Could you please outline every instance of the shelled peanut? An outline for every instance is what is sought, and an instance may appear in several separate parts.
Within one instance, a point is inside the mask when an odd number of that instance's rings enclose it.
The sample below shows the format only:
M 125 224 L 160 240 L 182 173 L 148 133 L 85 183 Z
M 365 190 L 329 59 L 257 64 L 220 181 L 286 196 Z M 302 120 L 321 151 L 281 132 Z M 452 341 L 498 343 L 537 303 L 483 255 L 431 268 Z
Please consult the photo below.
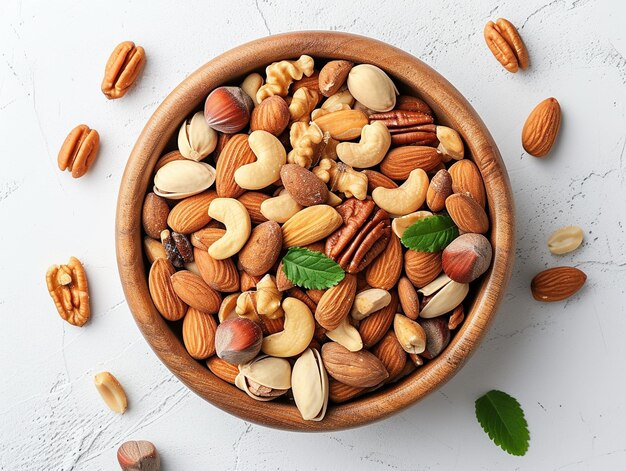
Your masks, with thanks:
M 219 378 L 234 384 L 256 400 L 267 401 L 290 393 L 304 420 L 323 420 L 328 401 L 342 402 L 403 378 L 441 353 L 449 344 L 452 330 L 458 329 L 464 318 L 463 304 L 471 284 L 490 268 L 493 248 L 485 235 L 490 227 L 485 190 L 479 169 L 465 155 L 463 141 L 455 130 L 438 124 L 428 104 L 415 96 L 400 95 L 390 77 L 377 66 L 330 60 L 317 73 L 312 57 L 302 55 L 298 60 L 273 63 L 266 68 L 266 77 L 251 73 L 240 86 L 230 85 L 210 91 L 203 112 L 196 112 L 180 125 L 177 151 L 166 153 L 156 165 L 153 191 L 146 195 L 143 212 L 144 246 L 150 263 L 149 286 L 156 309 L 170 322 L 182 320 L 183 341 L 192 358 L 207 361 L 208 368 Z

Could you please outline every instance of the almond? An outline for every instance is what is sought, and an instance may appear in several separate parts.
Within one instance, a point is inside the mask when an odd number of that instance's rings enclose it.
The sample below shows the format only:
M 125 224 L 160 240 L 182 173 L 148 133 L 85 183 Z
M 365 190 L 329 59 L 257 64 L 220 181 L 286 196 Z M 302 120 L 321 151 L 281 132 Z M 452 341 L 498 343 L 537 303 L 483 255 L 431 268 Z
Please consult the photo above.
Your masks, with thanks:
M 419 315 L 419 300 L 416 289 L 407 277 L 401 277 L 398 283 L 398 295 L 402 310 L 409 319 L 416 320 Z
M 145 233 L 150 237 L 154 239 L 160 240 L 160 232 L 168 228 L 167 227 L 168 216 L 170 212 L 169 207 L 165 199 L 151 192 L 145 196 L 142 212 L 142 222 Z
M 315 318 L 320 325 L 328 330 L 333 330 L 338 327 L 351 310 L 356 294 L 356 275 L 346 274 L 344 279 L 336 285 L 328 289 L 323 295 L 319 301 L 315 313 Z
M 253 109 L 250 121 L 250 127 L 251 131 L 260 130 L 266 131 L 278 137 L 288 126 L 290 119 L 290 114 L 288 106 L 284 98 L 276 95 L 265 99 Z
M 322 204 L 327 201 L 329 194 L 328 188 L 324 182 L 312 172 L 305 168 L 297 164 L 286 164 L 281 167 L 280 172 L 281 182 L 294 201 L 304 207 Z
M 336 230 L 343 224 L 343 220 L 340 214 L 333 207 L 326 205 L 317 205 L 302 209 L 282 225 L 283 239 L 283 244 L 285 248 L 296 246 L 304 246 L 322 240 Z
M 168 216 L 167 223 L 174 231 L 185 234 L 189 234 L 199 230 L 205 226 L 212 220 L 208 213 L 208 208 L 212 200 L 217 197 L 216 192 L 211 190 L 181 200 L 171 211 Z
M 530 154 L 536 157 L 542 157 L 549 153 L 559 133 L 561 121 L 561 111 L 559 103 L 555 98 L 547 98 L 538 104 L 529 115 L 524 125 L 522 132 L 522 144 L 525 150 Z
M 449 318 L 448 323 L 448 329 L 453 330 L 457 328 L 463 321 L 465 317 L 464 310 L 464 306 L 461 304 L 455 308 Z
M 171 277 L 172 284 L 174 291 L 183 302 L 194 308 L 210 314 L 217 313 L 221 303 L 221 297 L 219 293 L 206 284 L 200 276 L 188 270 L 182 270 L 173 274 Z
M 221 152 L 216 166 L 215 181 L 216 192 L 219 197 L 232 198 L 236 198 L 245 192 L 235 181 L 234 176 L 236 170 L 242 166 L 256 161 L 256 157 L 252 150 L 248 144 L 248 136 L 244 134 L 237 134 L 230 138 Z
M 382 362 L 373 354 L 368 351 L 363 350 L 356 352 L 351 352 L 341 345 L 335 342 L 330 342 L 323 345 L 321 353 L 323 362 L 329 375 L 347 385 L 357 387 L 372 387 L 381 383 L 387 379 L 389 375 Z
M 400 377 L 400 376 L 404 369 L 407 359 L 407 355 L 403 349 L 393 331 L 389 331 L 375 347 L 372 352 L 383 364 L 389 375 L 387 382 L 391 382 Z
M 319 92 L 319 72 L 314 70 L 313 74 L 308 77 L 304 76 L 300 80 L 294 81 L 290 88 L 291 95 L 300 88 L 309 88 L 310 90 L 314 90 Z
M 533 279 L 531 283 L 531 289 L 533 297 L 539 301 L 547 302 L 560 301 L 568 298 L 577 292 L 583 286 L 586 281 L 587 277 L 585 273 L 574 267 L 563 266 L 547 269 L 537 274 Z
M 253 224 L 260 224 L 267 221 L 267 219 L 261 212 L 260 208 L 263 201 L 270 198 L 270 196 L 263 193 L 258 192 L 254 191 L 248 191 L 237 198 L 244 206 L 247 209 Z
M 380 164 L 380 170 L 384 175 L 393 180 L 406 180 L 413 169 L 422 168 L 426 173 L 437 168 L 442 161 L 441 155 L 436 148 L 425 146 L 404 146 L 391 149 Z
M 234 292 L 239 290 L 240 286 L 239 274 L 235 265 L 232 259 L 217 260 L 210 256 L 206 250 L 194 248 L 194 260 L 202 278 L 207 285 L 215 290 L 225 292 Z M 216 231 L 226 232 L 220 229 L 212 229 Z
M 249 274 L 243 270 L 241 270 L 239 275 L 240 279 L 240 290 L 243 292 L 249 291 L 255 289 L 258 282 L 261 280 L 262 276 L 253 276 Z
M 248 240 L 239 253 L 238 258 L 239 263 L 244 270 L 249 274 L 253 276 L 262 276 L 270 270 L 278 258 L 280 254 L 282 246 L 282 232 L 279 224 L 273 221 L 267 221 L 256 226 L 252 231 Z
M 371 194 L 375 188 L 381 187 L 391 189 L 397 188 L 398 186 L 395 182 L 388 177 L 381 173 L 374 170 L 369 169 L 365 169 L 360 173 L 364 173 L 368 178 L 368 184 L 367 193 Z
M 398 296 L 395 290 L 391 292 L 392 296 L 390 304 L 378 311 L 372 314 L 359 324 L 359 330 L 362 340 L 365 348 L 369 348 L 381 340 L 391 326 L 398 307 Z
M 353 63 L 345 60 L 333 60 L 324 65 L 320 71 L 319 76 L 319 89 L 324 97 L 329 97 L 339 91 L 339 90 L 345 83 L 349 73 L 353 66 Z
M 317 306 L 317 302 L 313 300 L 310 296 L 303 291 L 296 287 L 293 287 L 288 290 L 288 295 L 297 299 L 305 303 L 313 313 L 316 311 Z
M 413 285 L 418 288 L 426 286 L 440 274 L 442 269 L 442 256 L 441 252 L 420 252 L 409 250 L 404 254 L 404 268 L 407 276 Z
M 469 193 L 479 205 L 485 209 L 486 201 L 485 190 L 481 174 L 476 165 L 471 161 L 467 159 L 463 159 L 453 164 L 448 170 L 452 180 L 452 189 L 453 193 Z
M 487 232 L 489 228 L 489 220 L 485 211 L 475 199 L 466 193 L 458 193 L 450 196 L 446 199 L 446 207 L 447 211 L 454 222 L 461 231 L 468 233 L 472 233 L 483 234 Z
M 401 241 L 396 235 L 392 233 L 388 244 L 386 248 L 371 264 L 366 270 L 365 276 L 368 284 L 372 287 L 388 290 L 395 286 L 401 274 L 403 261 Z
M 430 210 L 434 212 L 441 212 L 445 207 L 445 201 L 452 193 L 452 178 L 448 171 L 444 169 L 440 169 L 431 179 L 427 193 L 427 204 Z
M 239 372 L 238 366 L 227 362 L 216 356 L 212 356 L 206 361 L 206 365 L 213 374 L 224 381 L 234 385 L 235 383 L 235 379 Z
M 217 327 L 217 323 L 212 315 L 190 307 L 183 321 L 182 332 L 183 342 L 188 352 L 192 358 L 199 360 L 205 359 L 211 356 L 215 353 L 215 332 Z
M 153 171 L 155 173 L 161 168 L 170 162 L 177 160 L 182 160 L 186 159 L 182 155 L 178 150 L 174 150 L 163 155 L 157 162 Z
M 150 295 L 157 309 L 165 319 L 172 321 L 177 321 L 184 317 L 187 311 L 187 306 L 175 292 L 172 284 L 171 277 L 176 271 L 172 264 L 166 259 L 160 258 L 155 260 L 151 267 L 148 278 Z
M 356 397 L 367 390 L 367 388 L 356 387 L 348 385 L 336 380 L 333 378 L 329 378 L 329 398 L 332 402 L 337 403 L 342 403 L 347 401 Z
M 276 282 L 278 290 L 282 292 L 290 289 L 295 286 L 286 276 L 283 269 L 283 265 L 281 260 L 277 268 L 276 275 Z
M 363 127 L 369 123 L 368 117 L 362 111 L 356 110 L 342 110 L 326 114 L 313 121 L 320 127 L 323 132 L 328 132 L 332 138 L 341 141 L 347 141 L 359 138 Z

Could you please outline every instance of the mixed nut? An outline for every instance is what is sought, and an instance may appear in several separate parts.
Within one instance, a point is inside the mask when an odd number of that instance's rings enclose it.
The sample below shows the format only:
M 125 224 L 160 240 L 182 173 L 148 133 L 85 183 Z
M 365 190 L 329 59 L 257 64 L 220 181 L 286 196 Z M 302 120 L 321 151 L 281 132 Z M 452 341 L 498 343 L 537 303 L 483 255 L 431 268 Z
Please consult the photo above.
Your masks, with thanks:
M 472 283 L 488 270 L 492 259 L 486 193 L 479 168 L 465 156 L 463 140 L 457 131 L 439 124 L 428 104 L 416 96 L 400 95 L 391 77 L 374 65 L 335 60 L 324 63 L 318 73 L 314 59 L 305 55 L 296 60 L 283 60 L 267 66 L 264 77 L 256 72 L 247 76 L 240 85 L 221 86 L 209 93 L 203 108 L 186 119 L 179 128 L 178 149 L 168 152 L 156 163 L 153 190 L 146 195 L 142 215 L 145 253 L 150 264 L 149 289 L 156 308 L 167 321 L 182 321 L 182 340 L 191 357 L 205 361 L 209 370 L 258 401 L 268 401 L 283 396 L 292 398 L 304 420 L 323 420 L 329 401 L 343 402 L 404 377 L 442 352 L 465 318 L 463 304 Z

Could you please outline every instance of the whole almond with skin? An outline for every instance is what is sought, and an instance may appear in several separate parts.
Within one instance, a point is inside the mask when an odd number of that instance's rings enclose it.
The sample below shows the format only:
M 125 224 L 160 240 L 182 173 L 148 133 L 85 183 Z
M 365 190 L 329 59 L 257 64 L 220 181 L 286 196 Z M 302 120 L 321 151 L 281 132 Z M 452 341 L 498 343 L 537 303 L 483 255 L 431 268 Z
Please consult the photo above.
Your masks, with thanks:
M 175 292 L 181 300 L 191 307 L 202 311 L 211 314 L 217 313 L 221 304 L 221 297 L 219 293 L 204 282 L 201 276 L 187 270 L 180 270 L 171 276 L 172 285 Z
M 367 388 L 356 387 L 345 384 L 331 377 L 329 380 L 329 400 L 335 403 L 342 403 L 354 398 L 366 391 L 367 391 Z
M 484 209 L 486 205 L 486 200 L 485 189 L 481 174 L 476 165 L 471 161 L 467 159 L 463 159 L 453 164 L 448 170 L 452 180 L 452 193 L 469 193 Z
M 407 355 L 400 344 L 393 331 L 389 331 L 383 338 L 374 348 L 372 352 L 383 364 L 389 375 L 387 382 L 391 382 L 398 378 L 404 370 L 407 359 Z
M 182 160 L 186 159 L 182 155 L 178 149 L 173 151 L 169 152 L 160 157 L 160 158 L 155 165 L 155 167 L 152 173 L 156 173 L 157 171 L 168 163 L 178 160 Z
M 408 249 L 404 255 L 404 267 L 406 275 L 414 286 L 418 288 L 426 286 L 440 274 L 442 269 L 442 256 L 441 252 L 419 252 Z
M 392 233 L 388 244 L 385 250 L 377 257 L 374 260 L 366 270 L 365 275 L 367 282 L 371 287 L 389 290 L 395 286 L 402 272 L 403 258 L 402 248 L 400 240 L 394 233 Z
M 440 169 L 432 178 L 428 188 L 426 201 L 430 210 L 434 212 L 441 212 L 445 207 L 445 201 L 452 193 L 452 177 L 446 169 Z
M 153 301 L 157 309 L 165 319 L 172 321 L 177 321 L 184 317 L 187 311 L 187 306 L 175 292 L 172 284 L 171 277 L 176 271 L 172 264 L 167 259 L 159 258 L 152 264 L 148 278 L 149 290 Z
M 280 172 L 281 182 L 294 201 L 304 207 L 318 205 L 326 202 L 330 193 L 325 183 L 311 171 L 297 164 L 286 164 L 281 167 Z
M 234 292 L 240 290 L 240 280 L 238 271 L 232 259 L 217 260 L 210 256 L 207 250 L 199 249 L 195 246 L 194 251 L 194 260 L 202 278 L 207 285 L 215 290 L 225 292 Z M 220 229 L 213 229 L 216 231 L 226 232 Z
M 466 233 L 453 240 L 444 250 L 442 254 L 442 267 L 445 274 L 453 280 L 460 283 L 469 283 L 475 280 L 487 271 L 491 263 L 492 257 L 492 248 L 489 240 L 480 234 L 472 233 Z
M 489 48 L 496 58 L 506 70 L 513 73 L 517 72 L 519 68 L 526 69 L 529 64 L 528 52 L 516 28 L 506 19 L 500 18 L 495 23 L 489 20 L 484 29 L 484 38 Z
M 284 248 L 307 245 L 311 243 L 319 241 L 325 238 L 339 228 L 343 223 L 343 219 L 339 213 L 333 208 L 327 205 L 317 205 L 305 208 L 297 213 L 284 223 L 282 227 Z
M 236 134 L 231 137 L 221 152 L 216 166 L 215 185 L 218 197 L 231 198 L 236 198 L 242 195 L 246 191 L 235 182 L 234 174 L 236 170 L 245 165 L 256 161 L 256 156 L 248 144 L 248 136 L 244 134 Z
M 370 169 L 365 169 L 360 173 L 364 173 L 368 178 L 368 184 L 367 193 L 371 194 L 375 188 L 380 187 L 391 189 L 397 188 L 398 186 L 395 182 L 388 177 L 381 173 Z
M 393 180 L 406 180 L 413 169 L 422 168 L 426 173 L 438 167 L 441 162 L 441 155 L 436 148 L 425 146 L 404 146 L 391 149 L 380 164 L 380 170 L 384 175 Z
M 538 301 L 549 302 L 560 301 L 568 298 L 580 290 L 585 283 L 587 278 L 586 274 L 577 268 L 566 266 L 561 266 L 548 269 L 537 274 L 533 279 L 531 283 L 531 291 L 534 298 Z
M 247 210 L 250 216 L 251 222 L 254 224 L 260 224 L 267 221 L 267 219 L 261 212 L 260 207 L 262 202 L 271 197 L 263 193 L 258 192 L 254 191 L 248 191 L 237 198 L 244 206 Z
M 290 289 L 296 286 L 287 278 L 285 272 L 284 274 L 282 260 L 277 267 L 276 276 L 276 282 L 278 290 L 282 292 Z
M 227 134 L 218 132 L 218 138 L 216 147 L 213 153 L 214 160 L 217 165 L 217 163 L 220 155 L 223 150 L 228 142 L 235 134 Z
M 320 301 L 326 290 L 316 290 L 310 289 L 306 291 L 307 296 L 309 296 L 316 304 Z
M 372 387 L 381 383 L 387 379 L 389 375 L 383 364 L 375 355 L 370 352 L 363 350 L 356 352 L 351 352 L 341 345 L 335 342 L 328 342 L 322 346 L 321 354 L 323 362 L 329 375 L 345 384 L 356 387 Z
M 290 88 L 291 94 L 292 94 L 300 88 L 307 88 L 321 93 L 319 89 L 319 72 L 314 70 L 313 74 L 308 77 L 304 76 L 299 80 L 293 82 Z
M 145 64 L 146 58 L 144 49 L 140 46 L 135 46 L 134 42 L 130 41 L 124 41 L 115 48 L 106 64 L 104 77 L 102 82 L 101 89 L 105 96 L 109 99 L 115 99 L 120 98 L 125 95 L 130 87 L 135 83 Z
M 336 285 L 326 290 L 326 291 L 319 301 L 315 313 L 315 318 L 320 325 L 328 330 L 333 330 L 339 326 L 343 320 L 349 313 L 355 298 L 356 292 L 356 275 L 346 274 L 344 279 Z
M 398 307 L 398 296 L 395 290 L 391 292 L 392 298 L 389 305 L 374 313 L 361 322 L 358 329 L 362 339 L 365 348 L 369 348 L 381 340 L 391 326 Z
M 240 290 L 243 292 L 253 290 L 256 288 L 257 283 L 261 280 L 262 276 L 253 276 L 249 274 L 242 269 L 239 276 L 240 280 Z
M 160 235 L 163 230 L 167 229 L 167 223 L 170 210 L 166 200 L 151 192 L 145 196 L 142 212 L 142 223 L 145 233 L 150 237 L 154 239 L 160 240 Z
M 236 376 L 240 373 L 237 365 L 234 365 L 216 356 L 212 356 L 206 360 L 206 364 L 210 371 L 216 376 L 224 381 L 234 385 Z
M 485 234 L 489 229 L 489 219 L 484 209 L 469 194 L 463 193 L 459 193 L 449 196 L 446 200 L 446 209 L 456 226 L 463 232 L 470 233 Z
M 253 229 L 248 240 L 237 256 L 239 263 L 248 274 L 255 276 L 262 276 L 270 270 L 278 258 L 282 247 L 282 232 L 279 224 L 273 221 L 268 221 L 257 226 Z
M 208 214 L 208 209 L 210 202 L 218 196 L 215 191 L 211 190 L 183 199 L 172 208 L 167 219 L 167 224 L 175 231 L 184 234 L 190 234 L 201 229 L 207 225 L 212 219 Z
M 192 358 L 199 360 L 205 359 L 211 356 L 215 353 L 215 332 L 217 327 L 217 323 L 212 315 L 190 307 L 183 321 L 182 331 L 183 341 L 185 347 Z
M 100 140 L 98 132 L 94 129 L 90 129 L 87 125 L 82 124 L 75 127 L 66 138 L 59 152 L 57 160 L 58 166 L 61 171 L 69 170 L 73 178 L 80 178 L 86 173 L 93 164 L 98 153 Z
M 319 89 L 324 96 L 328 97 L 335 94 L 344 84 L 353 65 L 353 63 L 345 60 L 333 60 L 324 65 L 320 71 L 319 76 Z
M 251 131 L 260 130 L 266 131 L 278 137 L 288 126 L 290 119 L 290 114 L 288 106 L 284 98 L 276 95 L 267 98 L 254 108 L 251 115 L 250 126 Z
M 558 101 L 554 98 L 547 98 L 538 104 L 529 115 L 524 125 L 522 132 L 522 144 L 525 150 L 530 154 L 536 157 L 542 157 L 549 153 L 556 140 L 560 129 L 561 121 L 561 109 Z
M 398 295 L 401 306 L 404 313 L 409 319 L 416 320 L 419 315 L 419 300 L 416 289 L 407 277 L 401 277 L 398 283 Z
M 317 303 L 307 294 L 303 291 L 296 287 L 294 287 L 289 289 L 287 294 L 291 297 L 293 297 L 305 303 L 310 310 L 314 313 L 317 307 Z

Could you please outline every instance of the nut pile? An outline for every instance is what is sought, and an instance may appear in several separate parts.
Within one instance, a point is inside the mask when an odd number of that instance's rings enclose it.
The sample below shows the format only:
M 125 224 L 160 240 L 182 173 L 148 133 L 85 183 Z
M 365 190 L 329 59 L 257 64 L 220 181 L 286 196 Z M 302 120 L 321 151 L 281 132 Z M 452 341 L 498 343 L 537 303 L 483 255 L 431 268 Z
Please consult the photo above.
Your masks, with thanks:
M 340 60 L 329 61 L 317 72 L 313 58 L 305 55 L 296 60 L 284 60 L 267 66 L 265 77 L 253 72 L 238 86 L 222 86 L 210 92 L 203 108 L 182 122 L 178 135 L 178 149 L 165 154 L 156 164 L 153 191 L 146 195 L 143 208 L 144 248 L 150 265 L 149 288 L 155 306 L 167 321 L 181 321 L 183 343 L 192 357 L 205 362 L 214 375 L 237 386 L 258 401 L 269 401 L 281 396 L 292 397 L 304 420 L 323 420 L 328 401 L 343 402 L 404 377 L 441 353 L 464 320 L 463 304 L 472 283 L 488 270 L 492 257 L 486 194 L 479 169 L 464 154 L 463 140 L 455 130 L 438 124 L 429 106 L 416 96 L 400 95 L 392 79 L 379 67 Z

